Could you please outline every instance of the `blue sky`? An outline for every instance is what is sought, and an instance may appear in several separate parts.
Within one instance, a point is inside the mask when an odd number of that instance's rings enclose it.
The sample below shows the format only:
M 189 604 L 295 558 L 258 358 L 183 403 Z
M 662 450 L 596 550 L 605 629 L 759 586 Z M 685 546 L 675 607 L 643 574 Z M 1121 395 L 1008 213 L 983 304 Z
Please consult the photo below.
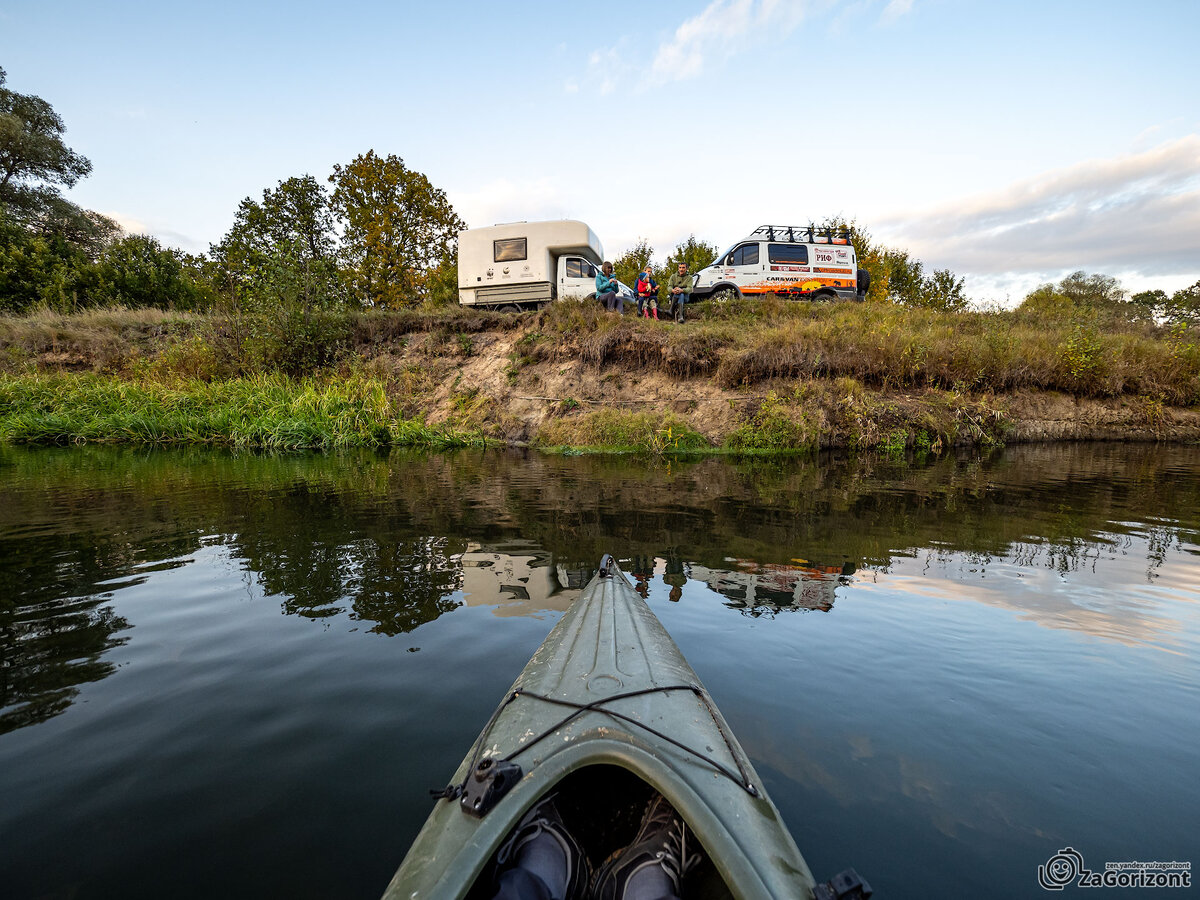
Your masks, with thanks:
M 443 189 L 470 226 L 541 217 L 587 220 L 613 257 L 644 236 L 662 257 L 690 233 L 724 247 L 763 223 L 798 224 L 836 214 L 855 219 L 878 239 L 966 277 L 971 297 L 1012 303 L 1032 286 L 1078 268 L 1115 275 L 1130 289 L 1184 287 L 1200 278 L 1200 14 L 1198 2 L 969 2 L 965 0 L 755 0 L 598 4 L 522 3 L 171 4 L 0 2 L 0 59 L 11 89 L 43 96 L 65 117 L 68 144 L 92 160 L 95 172 L 70 192 L 73 200 L 190 251 L 204 250 L 229 228 L 239 201 L 296 174 L 318 176 L 368 150 L 399 155 Z

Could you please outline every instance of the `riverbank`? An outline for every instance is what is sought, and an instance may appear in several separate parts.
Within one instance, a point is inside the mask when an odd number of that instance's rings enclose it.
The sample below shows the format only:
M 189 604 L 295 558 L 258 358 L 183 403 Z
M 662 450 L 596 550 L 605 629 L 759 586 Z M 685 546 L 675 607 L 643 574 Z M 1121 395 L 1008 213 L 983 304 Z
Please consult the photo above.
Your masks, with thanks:
M 451 308 L 394 312 L 325 312 L 282 308 L 267 317 L 231 312 L 203 316 L 150 310 L 97 310 L 70 316 L 47 313 L 0 319 L 0 440 L 15 442 L 191 443 L 290 449 L 419 444 L 438 447 L 490 442 L 558 449 L 668 453 L 804 452 L 822 448 L 893 452 L 1053 440 L 1200 441 L 1200 343 L 1192 331 L 1108 323 L 1081 315 L 1047 320 L 1017 311 L 948 313 L 876 304 L 812 304 L 770 300 L 694 307 L 685 326 L 613 316 L 590 306 L 563 302 L 535 314 L 501 314 Z

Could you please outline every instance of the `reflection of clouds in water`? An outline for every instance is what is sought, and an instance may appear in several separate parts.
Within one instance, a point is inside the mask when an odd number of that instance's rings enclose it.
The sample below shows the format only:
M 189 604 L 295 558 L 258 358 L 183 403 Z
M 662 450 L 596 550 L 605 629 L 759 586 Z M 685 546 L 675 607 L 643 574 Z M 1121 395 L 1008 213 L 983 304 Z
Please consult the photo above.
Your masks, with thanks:
M 752 746 L 754 766 L 760 770 L 772 770 L 808 790 L 825 794 L 844 809 L 867 808 L 896 811 L 896 795 L 904 796 L 915 806 L 917 815 L 947 837 L 959 838 L 965 830 L 999 834 L 1017 828 L 1037 836 L 1037 828 L 1022 821 L 1022 798 L 997 789 L 982 790 L 964 786 L 958 772 L 944 771 L 938 761 L 921 759 L 908 754 L 878 753 L 871 735 L 846 735 L 834 739 L 806 730 L 799 739 L 797 731 L 783 730 L 769 721 L 757 722 L 757 727 L 739 718 L 736 729 L 742 744 Z M 854 765 L 847 766 L 846 759 L 854 760 Z
M 1019 613 L 1019 618 L 1049 628 L 1070 630 L 1129 645 L 1149 644 L 1167 652 L 1182 653 L 1191 632 L 1184 620 L 1200 617 L 1200 608 L 1191 605 L 1200 599 L 1200 560 L 1176 548 L 1161 554 L 1147 538 L 1122 535 L 1068 549 L 1046 545 L 1030 553 L 1027 545 L 1016 545 L 1010 557 L 955 553 L 941 550 L 919 552 L 911 557 L 894 556 L 886 571 L 877 572 L 862 588 L 880 587 L 935 599 L 973 601 Z M 1148 578 L 1147 559 L 1153 561 Z M 1069 558 L 1070 566 L 1060 564 Z

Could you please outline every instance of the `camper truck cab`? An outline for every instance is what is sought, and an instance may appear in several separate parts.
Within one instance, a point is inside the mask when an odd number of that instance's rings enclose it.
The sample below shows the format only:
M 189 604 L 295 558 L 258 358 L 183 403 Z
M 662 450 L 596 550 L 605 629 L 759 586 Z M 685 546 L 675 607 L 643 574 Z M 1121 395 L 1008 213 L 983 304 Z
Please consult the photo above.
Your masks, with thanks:
M 697 273 L 693 290 L 693 299 L 724 299 L 735 296 L 774 293 L 799 299 L 826 300 L 859 298 L 857 259 L 847 231 L 808 226 L 762 226 L 721 254 L 717 260 Z
M 570 297 L 590 299 L 595 297 L 595 278 L 603 260 L 603 249 L 596 235 L 585 223 L 572 220 L 518 222 L 462 231 L 458 234 L 459 257 L 458 268 L 460 305 L 514 309 L 535 309 L 555 299 Z M 636 300 L 632 290 L 621 282 L 622 294 L 627 302 Z

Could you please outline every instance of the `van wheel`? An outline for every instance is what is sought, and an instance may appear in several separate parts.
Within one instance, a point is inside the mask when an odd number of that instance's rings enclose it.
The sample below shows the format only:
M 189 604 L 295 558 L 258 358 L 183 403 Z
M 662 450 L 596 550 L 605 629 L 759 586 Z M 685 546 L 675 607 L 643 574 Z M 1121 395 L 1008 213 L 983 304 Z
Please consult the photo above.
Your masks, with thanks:
M 830 302 L 837 299 L 836 294 L 828 292 L 818 292 L 811 297 L 811 300 L 815 302 Z
M 730 287 L 725 287 L 713 292 L 711 296 L 711 300 L 716 303 L 724 303 L 736 299 L 740 296 L 740 292 L 736 288 Z

